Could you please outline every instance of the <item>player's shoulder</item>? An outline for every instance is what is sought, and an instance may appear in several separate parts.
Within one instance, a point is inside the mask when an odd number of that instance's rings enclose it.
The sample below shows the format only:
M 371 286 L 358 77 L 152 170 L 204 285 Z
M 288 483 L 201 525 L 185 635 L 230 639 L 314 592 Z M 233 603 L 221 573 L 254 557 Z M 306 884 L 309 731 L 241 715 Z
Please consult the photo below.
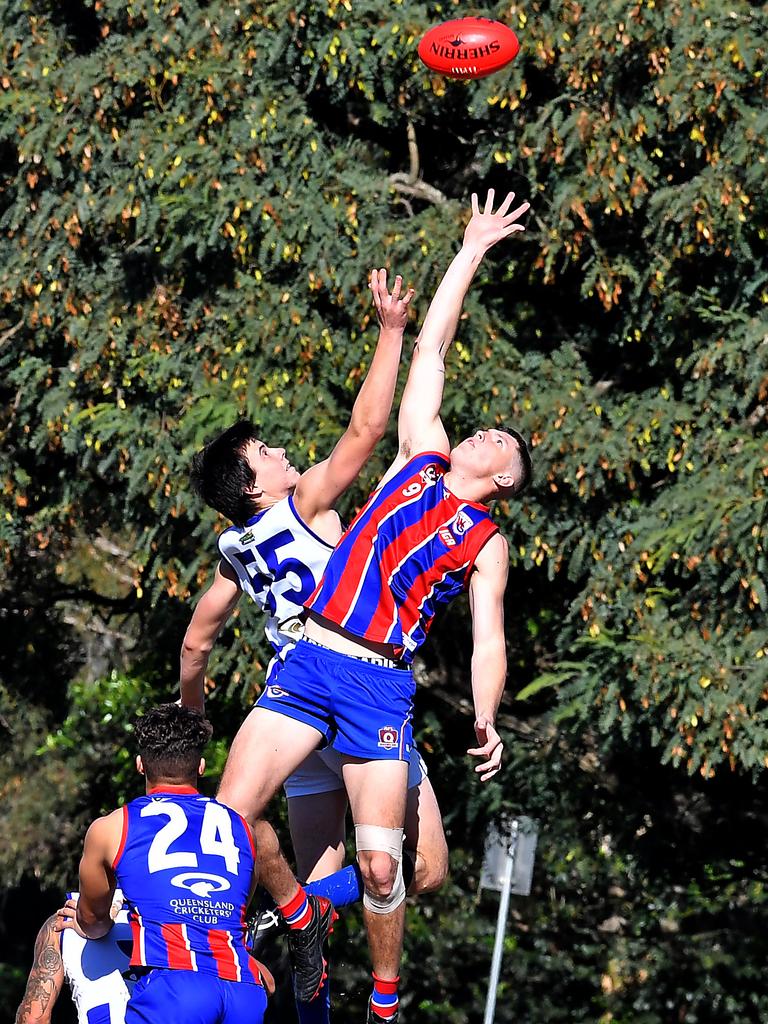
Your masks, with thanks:
M 115 838 L 121 836 L 126 813 L 126 807 L 119 807 L 93 820 L 87 830 L 85 839 L 87 844 L 92 848 L 103 850 L 111 847 Z
M 496 529 L 488 538 L 478 554 L 475 565 L 481 571 L 496 573 L 502 571 L 506 574 L 509 558 L 509 544 L 506 538 Z

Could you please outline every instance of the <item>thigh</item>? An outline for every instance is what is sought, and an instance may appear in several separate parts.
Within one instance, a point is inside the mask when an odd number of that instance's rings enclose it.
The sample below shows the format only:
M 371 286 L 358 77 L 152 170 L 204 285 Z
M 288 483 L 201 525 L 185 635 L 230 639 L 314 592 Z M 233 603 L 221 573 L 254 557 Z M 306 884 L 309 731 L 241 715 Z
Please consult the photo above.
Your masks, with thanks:
M 232 807 L 251 822 L 262 815 L 270 799 L 285 780 L 322 739 L 322 735 L 312 725 L 257 706 L 250 713 L 236 735 L 229 753 L 216 799 Z
M 416 852 L 428 866 L 429 873 L 444 878 L 448 863 L 448 850 L 439 806 L 429 778 L 425 776 L 419 785 L 408 790 L 405 823 L 405 848 Z
M 186 1024 L 219 1024 L 223 1006 L 217 978 L 190 971 L 170 970 L 155 968 L 137 983 L 126 1008 L 125 1024 L 157 1024 L 162 1021 L 182 1021 Z
M 403 828 L 405 820 L 407 795 L 408 762 L 399 760 L 361 760 L 357 758 L 343 757 L 343 776 L 348 795 L 354 823 L 358 825 L 362 824 L 377 825 L 388 828 Z
M 299 880 L 310 881 L 332 874 L 343 866 L 345 855 L 344 845 L 347 799 L 342 780 L 339 780 L 340 789 L 289 797 L 288 802 L 289 823 Z

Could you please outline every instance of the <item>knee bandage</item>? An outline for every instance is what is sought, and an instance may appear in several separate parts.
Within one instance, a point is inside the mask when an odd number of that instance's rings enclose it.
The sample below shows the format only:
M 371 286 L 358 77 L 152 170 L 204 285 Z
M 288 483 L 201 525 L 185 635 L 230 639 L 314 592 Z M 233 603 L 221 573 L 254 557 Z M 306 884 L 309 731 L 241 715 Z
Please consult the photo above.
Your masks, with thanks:
M 372 912 L 379 914 L 388 914 L 395 910 L 405 899 L 406 889 L 403 877 L 402 860 L 403 829 L 389 828 L 370 825 L 355 825 L 357 852 L 374 851 L 387 853 L 396 863 L 397 869 L 391 892 L 388 896 L 378 897 L 371 894 L 366 890 L 363 897 L 363 905 Z

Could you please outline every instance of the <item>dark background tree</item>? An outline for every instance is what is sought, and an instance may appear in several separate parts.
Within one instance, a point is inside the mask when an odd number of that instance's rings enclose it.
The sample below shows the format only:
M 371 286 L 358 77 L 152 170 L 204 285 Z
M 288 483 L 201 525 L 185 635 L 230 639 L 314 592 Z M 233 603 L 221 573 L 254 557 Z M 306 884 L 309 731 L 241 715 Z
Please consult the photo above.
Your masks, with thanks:
M 766 229 L 766 6 L 738 0 L 489 3 L 481 7 L 391 0 L 214 3 L 8 0 L 3 6 L 0 87 L 0 527 L 2 599 L 0 642 L 0 879 L 0 1004 L 11 1020 L 39 925 L 73 883 L 83 828 L 92 816 L 135 793 L 129 722 L 137 709 L 174 694 L 178 649 L 192 603 L 214 567 L 216 519 L 190 496 L 186 474 L 192 451 L 238 414 L 249 415 L 305 465 L 326 453 L 343 427 L 375 336 L 365 285 L 368 268 L 386 264 L 417 287 L 419 317 L 459 241 L 471 190 L 512 188 L 533 201 L 526 234 L 494 253 L 477 278 L 449 367 L 445 411 L 452 437 L 485 423 L 514 422 L 533 437 L 537 481 L 522 503 L 497 509 L 513 551 L 507 601 L 510 679 L 502 713 L 509 763 L 498 784 L 478 787 L 463 756 L 471 737 L 466 606 L 459 604 L 440 621 L 419 665 L 418 738 L 431 764 L 452 847 L 452 879 L 444 892 L 410 909 L 404 1007 L 409 1020 L 480 1021 L 496 911 L 494 899 L 476 894 L 485 825 L 499 813 L 529 812 L 541 822 L 534 895 L 514 900 L 496 1020 L 713 1024 L 764 1020 L 767 729 L 766 516 L 768 369 Z M 519 32 L 522 52 L 510 68 L 477 83 L 448 82 L 418 64 L 415 44 L 429 24 L 464 13 L 498 17 Z M 215 652 L 208 706 L 216 731 L 211 791 L 236 725 L 259 687 L 266 656 L 258 615 L 244 606 Z M 335 937 L 339 1020 L 361 1019 L 366 983 L 359 915 L 349 912 Z M 393 454 L 394 431 L 343 508 L 349 515 Z

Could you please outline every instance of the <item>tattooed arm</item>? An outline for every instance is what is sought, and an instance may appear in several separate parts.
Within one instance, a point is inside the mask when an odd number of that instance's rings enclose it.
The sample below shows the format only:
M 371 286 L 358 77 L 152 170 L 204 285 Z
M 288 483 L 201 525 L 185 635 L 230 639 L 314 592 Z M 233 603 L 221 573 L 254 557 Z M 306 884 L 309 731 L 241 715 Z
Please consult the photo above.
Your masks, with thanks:
M 50 1024 L 52 1011 L 60 993 L 64 982 L 64 972 L 60 949 L 60 936 L 52 929 L 56 919 L 55 913 L 44 923 L 39 932 L 35 944 L 33 965 L 28 978 L 25 994 L 15 1019 L 15 1024 Z

